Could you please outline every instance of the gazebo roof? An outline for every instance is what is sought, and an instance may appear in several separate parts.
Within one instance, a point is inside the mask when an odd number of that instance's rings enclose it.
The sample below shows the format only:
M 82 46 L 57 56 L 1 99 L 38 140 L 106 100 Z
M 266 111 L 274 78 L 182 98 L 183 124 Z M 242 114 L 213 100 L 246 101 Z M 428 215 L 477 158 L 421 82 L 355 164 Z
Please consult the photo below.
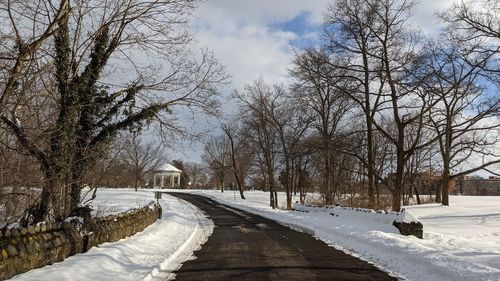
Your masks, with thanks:
M 155 171 L 168 172 L 176 172 L 181 173 L 183 172 L 179 169 L 167 163 L 166 163 L 155 169 Z

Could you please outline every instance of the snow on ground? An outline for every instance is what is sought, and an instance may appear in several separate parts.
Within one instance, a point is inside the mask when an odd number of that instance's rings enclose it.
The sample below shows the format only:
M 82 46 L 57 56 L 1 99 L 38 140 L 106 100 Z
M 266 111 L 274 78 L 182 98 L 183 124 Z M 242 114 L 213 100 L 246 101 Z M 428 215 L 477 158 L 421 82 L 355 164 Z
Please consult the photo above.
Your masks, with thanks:
M 418 280 L 500 280 L 500 197 L 451 197 L 451 207 L 443 207 L 436 204 L 409 207 L 411 211 L 424 225 L 424 239 L 400 235 L 396 228 L 386 223 L 379 223 L 356 217 L 343 216 L 335 217 L 326 212 L 305 212 L 274 210 L 268 206 L 269 194 L 264 192 L 254 191 L 244 193 L 248 200 L 241 200 L 236 193 L 211 190 L 178 190 L 207 196 L 217 201 L 273 219 L 296 228 L 311 232 L 329 244 L 370 262 L 402 279 L 417 281 Z M 279 194 L 280 206 L 284 201 L 284 194 Z
M 97 195 L 95 199 L 91 201 L 91 205 L 97 216 L 105 216 L 111 214 L 121 213 L 135 208 L 139 208 L 147 205 L 150 201 L 155 200 L 153 195 L 149 192 L 147 193 L 143 190 L 136 192 L 132 189 L 107 189 L 103 188 L 101 189 L 97 189 Z M 84 202 L 93 195 L 87 188 L 82 193 L 83 198 L 82 201 Z
M 443 206 L 439 204 L 429 204 L 412 206 L 408 208 L 424 224 L 425 238 L 431 240 L 439 242 L 442 249 L 447 251 L 451 254 L 465 258 L 475 262 L 487 265 L 498 270 L 500 269 L 500 197 L 496 196 L 450 196 L 450 207 Z M 496 280 L 500 280 L 498 276 Z
M 164 194 L 160 202 L 162 209 L 162 219 L 133 236 L 113 243 L 106 243 L 90 249 L 87 253 L 74 255 L 58 263 L 15 276 L 12 280 L 107 280 L 167 280 L 173 277 L 172 271 L 176 269 L 186 260 L 192 258 L 192 253 L 204 243 L 212 233 L 214 225 L 199 209 L 184 201 Z M 106 213 L 124 211 L 141 206 L 155 198 L 152 192 L 146 191 L 99 189 L 94 206 L 102 206 L 101 211 Z
M 434 204 L 407 207 L 424 225 L 424 239 L 401 236 L 386 218 L 378 214 L 361 214 L 350 216 L 336 208 L 305 212 L 274 210 L 268 206 L 269 193 L 254 191 L 245 193 L 247 200 L 241 200 L 237 193 L 211 190 L 176 190 L 208 196 L 220 202 L 276 220 L 297 229 L 312 233 L 329 244 L 372 263 L 402 279 L 413 280 L 500 280 L 500 197 L 481 197 L 451 196 L 451 207 Z M 114 243 L 107 243 L 91 249 L 87 253 L 75 255 L 59 263 L 16 276 L 12 280 L 159 280 L 173 277 L 172 271 L 179 267 L 183 261 L 193 258 L 192 253 L 206 241 L 212 232 L 214 225 L 199 209 L 183 201 L 164 194 L 160 202 L 163 209 L 163 218 L 140 233 Z M 151 190 L 145 191 L 100 189 L 93 206 L 99 209 L 97 215 L 121 212 L 145 205 L 154 198 Z M 284 206 L 284 193 L 279 195 L 280 207 Z M 332 211 L 340 216 L 331 215 Z

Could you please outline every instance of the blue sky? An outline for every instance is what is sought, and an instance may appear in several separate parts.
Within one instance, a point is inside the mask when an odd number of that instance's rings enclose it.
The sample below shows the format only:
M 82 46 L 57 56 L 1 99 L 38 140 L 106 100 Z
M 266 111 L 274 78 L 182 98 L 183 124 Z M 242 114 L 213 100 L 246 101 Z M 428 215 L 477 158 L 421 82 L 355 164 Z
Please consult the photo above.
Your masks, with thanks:
M 282 22 L 279 22 L 271 26 L 275 27 L 274 28 L 286 31 L 290 31 L 295 33 L 299 35 L 304 35 L 305 33 L 315 31 L 313 28 L 314 26 L 310 24 L 309 19 L 311 15 L 311 13 L 306 11 L 303 11 L 290 20 Z
M 321 24 L 316 22 L 311 22 L 310 17 L 312 16 L 310 12 L 306 11 L 303 11 L 290 20 L 282 22 L 272 23 L 269 25 L 270 29 L 280 30 L 287 32 L 292 32 L 298 36 L 297 38 L 290 41 L 290 45 L 296 48 L 302 48 L 315 44 L 316 40 L 316 36 L 321 28 Z

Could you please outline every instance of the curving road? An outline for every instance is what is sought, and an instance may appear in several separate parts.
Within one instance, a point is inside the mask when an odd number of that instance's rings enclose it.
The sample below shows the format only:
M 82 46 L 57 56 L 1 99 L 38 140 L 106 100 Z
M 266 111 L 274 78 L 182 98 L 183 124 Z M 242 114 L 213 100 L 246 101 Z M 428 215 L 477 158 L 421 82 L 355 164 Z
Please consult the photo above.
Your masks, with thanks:
M 226 206 L 205 197 L 186 193 L 168 193 L 185 200 L 195 205 L 206 213 L 214 221 L 215 227 L 214 232 L 200 250 L 195 252 L 196 259 L 185 262 L 176 272 L 176 280 L 277 280 L 283 281 L 294 280 L 398 280 L 368 263 L 339 251 L 306 233 L 295 231 L 276 222 L 253 214 Z

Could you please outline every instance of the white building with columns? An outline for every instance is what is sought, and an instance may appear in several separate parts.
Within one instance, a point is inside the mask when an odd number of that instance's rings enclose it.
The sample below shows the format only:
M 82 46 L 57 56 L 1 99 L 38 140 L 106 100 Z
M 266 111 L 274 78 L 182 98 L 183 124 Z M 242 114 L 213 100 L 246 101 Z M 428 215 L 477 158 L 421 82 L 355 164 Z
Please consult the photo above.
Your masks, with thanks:
M 157 169 L 153 171 L 153 188 L 176 188 L 180 186 L 180 178 L 182 171 L 171 165 L 167 163 L 161 166 Z

